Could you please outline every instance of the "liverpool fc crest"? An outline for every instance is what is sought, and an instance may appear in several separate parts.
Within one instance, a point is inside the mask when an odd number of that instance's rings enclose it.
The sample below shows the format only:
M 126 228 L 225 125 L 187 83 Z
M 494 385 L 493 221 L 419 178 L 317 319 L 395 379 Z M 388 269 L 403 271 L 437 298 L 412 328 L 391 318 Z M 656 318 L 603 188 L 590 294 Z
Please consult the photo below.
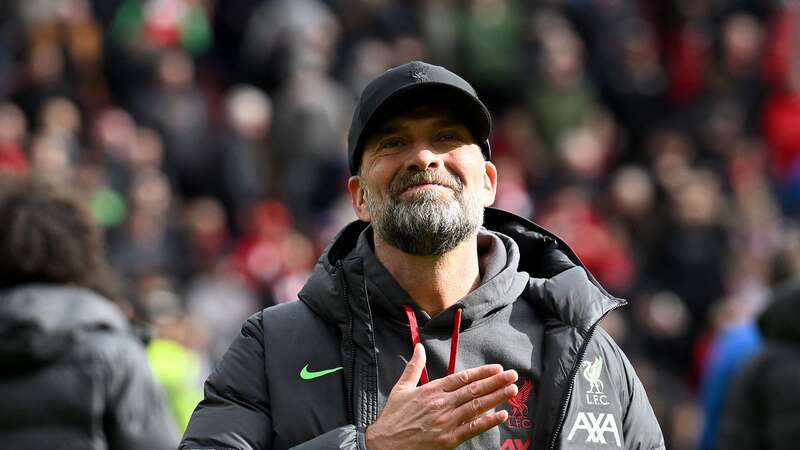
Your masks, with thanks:
M 581 363 L 583 368 L 582 374 L 584 378 L 589 384 L 589 388 L 585 393 L 586 403 L 590 405 L 608 405 L 609 401 L 608 396 L 603 392 L 604 388 L 604 384 L 601 378 L 604 362 L 601 356 L 596 356 L 593 362 L 585 361 Z
M 601 357 L 597 356 L 593 362 L 586 361 L 582 362 L 583 367 L 583 377 L 589 382 L 590 386 L 589 390 L 585 393 L 590 394 L 594 393 L 598 394 L 602 393 L 604 384 L 600 378 L 603 366 L 603 360 Z
M 513 408 L 506 425 L 510 428 L 516 428 L 529 429 L 532 425 L 529 414 L 528 401 L 532 391 L 533 385 L 533 380 L 528 378 L 523 380 L 522 384 L 519 389 L 518 393 L 508 401 L 509 405 Z

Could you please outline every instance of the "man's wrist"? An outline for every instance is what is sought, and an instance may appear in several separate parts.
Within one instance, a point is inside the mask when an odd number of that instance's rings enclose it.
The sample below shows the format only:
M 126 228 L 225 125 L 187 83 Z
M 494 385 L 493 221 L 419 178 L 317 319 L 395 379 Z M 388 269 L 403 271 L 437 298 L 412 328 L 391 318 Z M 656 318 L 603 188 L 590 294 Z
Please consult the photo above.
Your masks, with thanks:
M 365 450 L 375 450 L 374 446 L 372 443 L 372 435 L 371 431 L 372 426 L 370 425 L 365 429 L 364 434 L 364 442 Z
M 366 450 L 380 450 L 380 445 L 375 443 L 375 424 L 373 423 L 366 428 L 364 434 L 364 442 Z

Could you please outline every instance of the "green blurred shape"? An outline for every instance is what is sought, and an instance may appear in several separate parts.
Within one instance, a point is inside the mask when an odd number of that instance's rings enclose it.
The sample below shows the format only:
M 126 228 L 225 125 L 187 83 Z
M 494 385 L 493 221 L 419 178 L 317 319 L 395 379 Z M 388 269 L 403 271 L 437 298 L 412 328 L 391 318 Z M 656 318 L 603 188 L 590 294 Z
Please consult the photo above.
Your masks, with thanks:
M 153 339 L 148 346 L 147 352 L 150 364 L 156 379 L 161 383 L 175 417 L 178 428 L 181 432 L 185 431 L 192 413 L 199 402 L 203 397 L 203 393 L 200 387 L 200 358 L 196 352 L 173 340 L 161 339 Z
M 136 41 L 140 36 L 144 19 L 143 12 L 143 6 L 140 0 L 125 0 L 118 8 L 112 20 L 110 27 L 110 34 L 113 40 L 118 43 Z
M 212 32 L 205 9 L 199 5 L 193 5 L 186 14 L 181 25 L 181 42 L 184 48 L 192 55 L 197 55 L 206 52 L 210 47 L 212 43 Z
M 105 227 L 117 226 L 122 223 L 125 218 L 127 211 L 127 207 L 125 201 L 121 195 L 112 189 L 108 188 L 103 188 L 93 193 L 91 197 L 90 202 L 90 209 L 95 220 Z

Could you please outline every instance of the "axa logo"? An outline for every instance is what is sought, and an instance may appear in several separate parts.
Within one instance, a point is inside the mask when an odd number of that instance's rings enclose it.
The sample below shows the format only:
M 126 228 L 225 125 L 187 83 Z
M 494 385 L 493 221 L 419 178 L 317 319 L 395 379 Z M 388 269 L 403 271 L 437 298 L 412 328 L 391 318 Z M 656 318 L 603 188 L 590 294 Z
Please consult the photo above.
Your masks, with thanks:
M 518 393 L 508 401 L 509 405 L 513 408 L 506 423 L 509 428 L 527 429 L 531 428 L 532 424 L 529 415 L 528 402 L 533 386 L 533 381 L 529 378 L 523 379 L 522 385 L 519 388 Z
M 531 440 L 513 439 L 506 439 L 502 444 L 499 450 L 529 450 L 531 445 Z
M 608 396 L 603 392 L 604 384 L 601 378 L 604 362 L 601 356 L 596 356 L 593 362 L 585 361 L 581 363 L 583 367 L 582 373 L 584 378 L 589 384 L 589 388 L 585 393 L 586 403 L 590 405 L 609 405 Z
M 616 420 L 613 414 L 584 412 L 579 412 L 575 421 L 567 438 L 568 441 L 572 441 L 575 437 L 582 438 L 585 432 L 586 437 L 584 442 L 599 444 L 608 444 L 607 434 L 611 433 L 610 438 L 613 438 L 617 447 L 621 447 L 621 439 Z

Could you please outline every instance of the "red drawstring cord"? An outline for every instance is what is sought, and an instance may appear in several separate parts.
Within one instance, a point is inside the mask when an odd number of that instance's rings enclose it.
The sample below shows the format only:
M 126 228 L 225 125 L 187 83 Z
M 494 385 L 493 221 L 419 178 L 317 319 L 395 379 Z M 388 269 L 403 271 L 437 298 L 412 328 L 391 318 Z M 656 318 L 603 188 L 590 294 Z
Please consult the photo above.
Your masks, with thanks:
M 453 332 L 451 338 L 451 345 L 448 369 L 448 374 L 454 374 L 457 358 L 462 313 L 462 309 L 458 308 L 455 312 Z M 407 318 L 409 324 L 412 346 L 416 346 L 416 344 L 421 342 L 418 326 L 414 310 L 408 305 L 403 305 Z M 426 384 L 429 380 L 427 370 L 424 366 L 421 378 L 421 384 Z
M 415 345 L 421 342 L 420 338 L 418 326 L 414 310 L 408 305 L 403 305 L 406 313 L 409 325 L 412 343 L 413 348 L 417 346 Z M 429 380 L 427 371 L 426 367 L 423 367 L 423 371 L 421 377 L 421 383 L 426 384 Z
M 451 337 L 451 346 L 449 359 L 448 372 L 449 375 L 455 373 L 456 359 L 457 359 L 458 349 L 460 331 L 462 312 L 462 308 L 457 308 L 455 312 L 453 329 Z

